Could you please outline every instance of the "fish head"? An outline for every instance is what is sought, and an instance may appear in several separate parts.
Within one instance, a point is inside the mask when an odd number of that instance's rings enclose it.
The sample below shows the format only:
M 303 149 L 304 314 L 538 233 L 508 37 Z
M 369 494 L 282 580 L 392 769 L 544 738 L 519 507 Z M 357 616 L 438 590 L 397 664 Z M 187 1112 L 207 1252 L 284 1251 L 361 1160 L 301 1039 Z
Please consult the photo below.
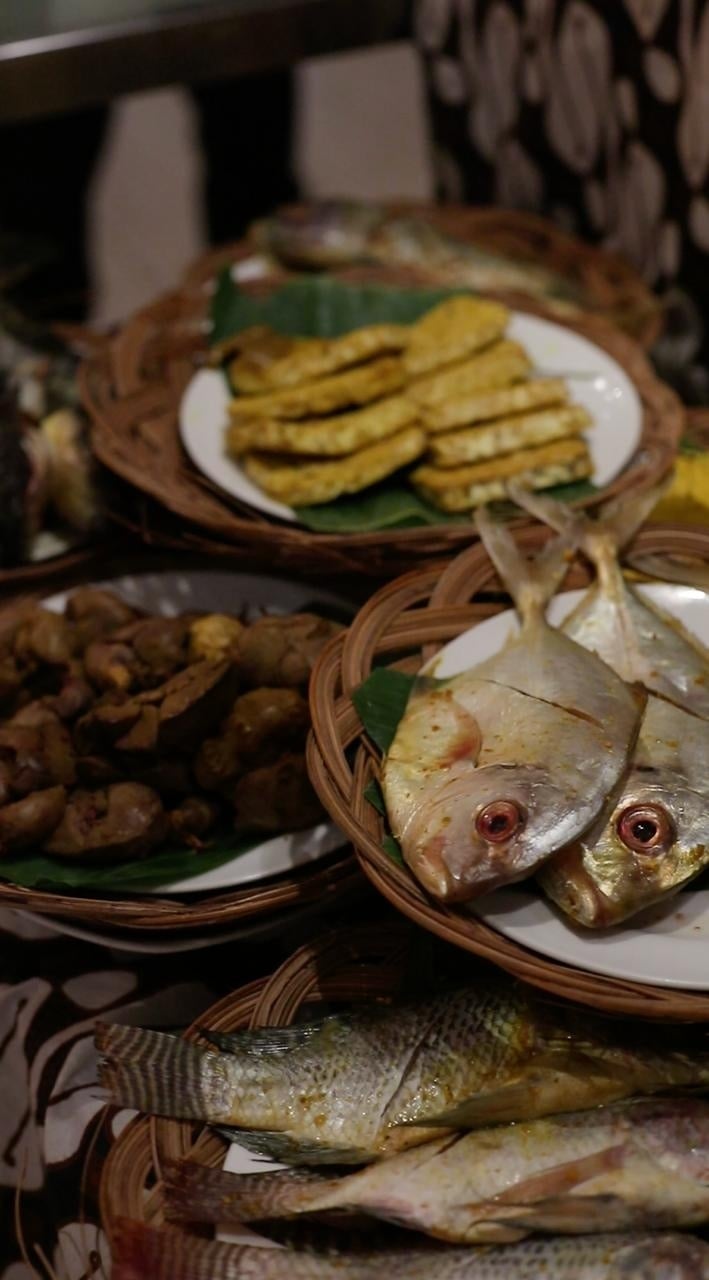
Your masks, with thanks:
M 580 840 L 555 856 L 542 870 L 539 877 L 546 892 L 569 916 L 586 927 L 599 928 L 612 926 L 678 890 L 709 864 L 709 806 L 706 796 L 680 783 L 672 771 L 653 770 L 651 783 L 645 773 L 634 769 L 611 810 Z
M 529 876 L 551 852 L 566 843 L 566 827 L 575 818 L 569 811 L 569 797 L 557 780 L 544 769 L 533 765 L 490 765 L 469 772 L 452 770 L 409 825 L 404 853 L 416 876 L 433 896 L 448 901 L 466 902 L 499 886 Z

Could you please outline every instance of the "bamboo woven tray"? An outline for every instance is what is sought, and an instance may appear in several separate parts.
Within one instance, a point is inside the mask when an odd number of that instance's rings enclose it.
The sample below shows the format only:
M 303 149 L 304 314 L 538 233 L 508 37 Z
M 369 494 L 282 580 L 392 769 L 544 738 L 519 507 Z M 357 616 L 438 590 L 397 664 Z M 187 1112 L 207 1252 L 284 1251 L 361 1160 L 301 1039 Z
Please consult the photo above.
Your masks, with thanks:
M 380 757 L 364 732 L 350 695 L 369 675 L 374 664 L 386 659 L 407 671 L 416 671 L 438 648 L 474 625 L 480 618 L 503 610 L 508 602 L 491 603 L 480 599 L 485 593 L 500 592 L 501 585 L 483 547 L 478 543 L 445 566 L 411 573 L 382 588 L 358 614 L 349 631 L 326 648 L 314 670 L 311 682 L 311 711 L 313 727 L 307 752 L 310 776 L 326 809 L 353 843 L 363 870 L 377 889 L 406 916 L 447 941 L 490 960 L 516 976 L 554 994 L 609 1012 L 656 1018 L 688 1020 L 709 1019 L 709 994 L 650 986 L 628 980 L 597 975 L 550 960 L 511 941 L 480 920 L 429 898 L 410 872 L 393 861 L 383 850 L 384 821 L 363 795 L 369 782 L 379 777 Z M 709 529 L 684 529 L 658 525 L 642 530 L 631 548 L 631 557 L 653 556 L 692 557 L 709 562 Z M 530 526 L 520 532 L 517 540 L 528 552 L 538 549 L 550 534 L 539 526 Z M 567 588 L 586 586 L 591 576 L 578 564 L 567 577 Z
M 383 926 L 363 926 L 330 934 L 299 950 L 269 979 L 253 983 L 220 1000 L 185 1033 L 187 1040 L 200 1041 L 200 1028 L 230 1032 L 246 1027 L 291 1025 L 302 1006 L 327 1001 L 354 1002 L 392 997 L 398 987 L 414 932 L 408 925 L 394 921 Z M 110 1150 L 102 1172 L 100 1198 L 102 1224 L 110 1240 L 117 1219 L 128 1218 L 159 1227 L 165 1224 L 161 1167 L 165 1160 L 189 1159 L 213 1168 L 222 1166 L 227 1144 L 212 1131 L 189 1122 L 140 1117 L 126 1128 Z
M 62 893 L 44 889 L 28 888 L 0 880 L 0 905 L 30 912 L 124 931 L 161 936 L 213 926 L 222 928 L 233 922 L 244 923 L 310 903 L 331 904 L 352 891 L 361 877 L 351 851 L 344 848 L 292 873 L 257 882 L 229 891 L 168 896 L 130 894 L 123 897 L 84 893 Z M 88 567 L 75 567 L 56 581 L 53 575 L 42 580 L 42 587 L 24 598 L 39 600 L 61 588 L 118 577 L 127 573 L 147 574 L 161 570 L 244 569 L 243 558 L 226 547 L 216 567 L 213 555 L 179 553 L 172 555 L 164 550 L 126 549 L 118 556 L 108 548 L 97 549 Z M 12 607 L 17 597 L 5 606 Z
M 362 573 L 383 578 L 435 557 L 457 552 L 471 541 L 471 525 L 445 525 L 348 535 L 315 534 L 297 526 L 281 523 L 232 500 L 203 478 L 186 457 L 179 440 L 178 413 L 183 391 L 207 355 L 205 324 L 211 285 L 220 268 L 252 251 L 248 241 L 202 258 L 188 273 L 180 288 L 159 298 L 128 321 L 116 336 L 93 348 L 83 364 L 80 381 L 84 404 L 92 423 L 93 448 L 104 467 L 178 517 L 189 532 L 232 545 L 255 564 L 279 563 L 295 569 Z M 606 312 L 634 293 L 645 299 L 650 296 L 630 269 L 527 215 L 475 210 L 426 210 L 427 220 L 450 231 L 454 220 L 461 238 L 478 239 L 492 247 L 508 248 L 583 280 Z M 602 346 L 621 364 L 637 387 L 643 406 L 643 434 L 636 456 L 602 496 L 651 483 L 670 468 L 682 429 L 683 411 L 677 396 L 655 376 L 640 345 L 597 316 L 579 317 L 572 327 Z M 338 272 L 342 279 L 422 284 L 421 274 L 377 269 Z M 249 286 L 261 292 L 281 282 L 281 276 Z M 527 300 L 509 299 L 530 311 L 546 314 Z M 151 538 L 159 543 L 158 529 Z

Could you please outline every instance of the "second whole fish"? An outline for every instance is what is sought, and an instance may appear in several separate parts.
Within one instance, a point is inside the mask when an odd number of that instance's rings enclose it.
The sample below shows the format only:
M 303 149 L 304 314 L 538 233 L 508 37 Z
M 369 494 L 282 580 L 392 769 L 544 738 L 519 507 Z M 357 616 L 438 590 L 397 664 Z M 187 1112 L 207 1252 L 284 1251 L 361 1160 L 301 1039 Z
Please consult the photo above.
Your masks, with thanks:
M 546 622 L 544 608 L 568 568 L 569 542 L 562 536 L 530 564 L 518 550 L 509 531 L 479 511 L 477 528 L 521 615 L 521 631 L 500 652 L 459 675 L 438 681 L 425 676 L 418 679 L 383 765 L 382 786 L 392 830 L 413 873 L 433 896 L 448 901 L 467 901 L 501 885 L 525 878 L 535 872 L 550 856 L 580 836 L 598 817 L 626 769 L 636 738 L 645 699 L 605 663 Z
M 241 1145 L 288 1164 L 363 1164 L 452 1130 L 583 1109 L 636 1095 L 709 1084 L 709 1053 L 641 1043 L 637 1029 L 624 1038 L 615 1025 L 600 1021 L 591 1028 L 588 1017 L 548 1006 L 501 979 L 484 988 L 444 992 L 422 1003 L 364 1007 L 308 1025 L 235 1033 L 207 1033 L 214 1050 L 166 1034 L 119 1025 L 99 1027 L 96 1044 L 102 1056 L 101 1079 L 113 1104 L 177 1118 L 200 1120 L 219 1127 Z
M 619 1103 L 612 1106 L 444 1137 L 342 1178 L 301 1171 L 238 1175 L 194 1164 L 171 1166 L 165 1174 L 168 1217 L 174 1221 L 255 1222 L 343 1211 L 361 1213 L 454 1243 L 505 1243 L 517 1241 L 532 1231 L 579 1233 L 700 1226 L 709 1221 L 709 1103 L 698 1099 L 657 1099 Z
M 516 1245 L 474 1249 L 395 1249 L 369 1253 L 336 1254 L 226 1244 L 172 1231 L 161 1231 L 137 1223 L 122 1222 L 114 1240 L 113 1280 L 348 1280 L 556 1280 L 706 1280 L 709 1275 L 709 1244 L 693 1236 L 676 1234 L 614 1235 L 589 1237 L 538 1239 Z

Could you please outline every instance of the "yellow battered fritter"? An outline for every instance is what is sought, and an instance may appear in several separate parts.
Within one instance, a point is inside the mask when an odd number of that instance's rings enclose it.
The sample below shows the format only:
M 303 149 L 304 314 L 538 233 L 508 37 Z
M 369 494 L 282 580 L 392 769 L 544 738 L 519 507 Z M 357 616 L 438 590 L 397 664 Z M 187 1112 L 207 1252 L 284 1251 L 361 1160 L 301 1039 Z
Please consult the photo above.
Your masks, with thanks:
M 314 505 L 329 502 L 342 495 L 358 492 L 376 483 L 419 457 L 426 448 L 426 436 L 421 428 L 412 426 L 383 441 L 378 442 L 341 459 L 295 463 L 276 456 L 257 453 L 247 454 L 242 462 L 248 477 L 273 498 L 292 506 Z

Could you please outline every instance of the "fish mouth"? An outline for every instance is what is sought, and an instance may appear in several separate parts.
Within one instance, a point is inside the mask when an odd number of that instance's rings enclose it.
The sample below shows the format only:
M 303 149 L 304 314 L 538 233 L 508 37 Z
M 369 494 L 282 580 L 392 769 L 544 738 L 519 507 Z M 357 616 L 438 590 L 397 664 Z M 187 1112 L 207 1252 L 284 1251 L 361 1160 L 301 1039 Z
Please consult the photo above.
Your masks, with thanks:
M 541 871 L 538 878 L 547 896 L 567 915 L 580 924 L 588 928 L 605 928 L 617 923 L 624 915 L 622 907 L 616 906 L 601 890 L 583 866 L 583 852 L 579 844 L 557 853 Z

